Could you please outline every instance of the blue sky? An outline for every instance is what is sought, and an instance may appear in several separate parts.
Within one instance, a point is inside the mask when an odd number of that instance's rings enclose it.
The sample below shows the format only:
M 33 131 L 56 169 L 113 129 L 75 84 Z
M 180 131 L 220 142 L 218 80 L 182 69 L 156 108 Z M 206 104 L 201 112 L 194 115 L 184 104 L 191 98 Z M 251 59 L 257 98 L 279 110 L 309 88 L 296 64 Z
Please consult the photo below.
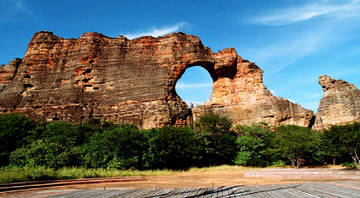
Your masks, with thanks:
M 323 0 L 305 0 L 301 1 L 275 0 L 259 0 L 255 1 L 243 0 L 170 1 L 140 0 L 126 1 L 108 0 L 104 1 L 84 0 L 41 1 L 37 0 L 28 1 L 24 0 L 0 0 L 0 64 L 6 64 L 16 57 L 22 58 L 26 52 L 27 46 L 33 34 L 42 30 L 52 31 L 56 35 L 65 38 L 78 38 L 83 33 L 94 31 L 112 37 L 122 35 L 133 38 L 145 35 L 160 36 L 168 33 L 180 31 L 198 36 L 206 46 L 211 48 L 213 52 L 229 47 L 234 47 L 240 56 L 257 64 L 264 72 L 264 84 L 275 96 L 284 97 L 307 108 L 316 111 L 323 92 L 318 80 L 319 75 L 328 75 L 336 79 L 343 79 L 360 87 L 360 0 L 341 0 L 337 1 Z M 183 77 L 177 84 L 177 92 L 185 101 L 202 102 L 208 99 L 211 93 L 211 79 L 207 72 L 199 67 L 194 67 L 187 70 Z

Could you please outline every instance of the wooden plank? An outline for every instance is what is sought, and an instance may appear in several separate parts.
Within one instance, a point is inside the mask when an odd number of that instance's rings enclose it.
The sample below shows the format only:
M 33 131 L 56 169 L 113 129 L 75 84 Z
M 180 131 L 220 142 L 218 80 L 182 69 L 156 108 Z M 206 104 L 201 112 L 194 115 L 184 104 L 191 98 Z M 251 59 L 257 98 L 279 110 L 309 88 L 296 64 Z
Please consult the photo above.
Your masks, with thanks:
M 101 198 L 110 197 L 174 197 L 204 197 L 208 198 L 213 197 L 236 197 L 253 198 L 272 197 L 276 198 L 285 197 L 338 197 L 360 197 L 360 190 L 353 189 L 330 185 L 331 184 L 317 183 L 307 183 L 303 184 L 291 184 L 269 185 L 243 186 L 227 187 L 205 188 L 185 188 L 153 189 L 127 190 L 82 190 L 54 196 L 51 197 L 62 197 L 66 198 L 75 197 L 97 197 Z

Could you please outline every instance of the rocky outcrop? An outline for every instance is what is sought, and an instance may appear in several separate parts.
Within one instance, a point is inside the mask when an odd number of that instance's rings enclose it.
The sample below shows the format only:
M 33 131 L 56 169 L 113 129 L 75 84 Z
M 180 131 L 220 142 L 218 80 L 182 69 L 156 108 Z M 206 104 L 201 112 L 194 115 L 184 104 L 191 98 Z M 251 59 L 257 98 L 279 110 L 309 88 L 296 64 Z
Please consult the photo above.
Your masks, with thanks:
M 0 68 L 0 92 L 4 89 L 6 85 L 10 84 L 15 76 L 18 68 L 21 62 L 21 59 L 17 58 L 15 59 L 6 65 L 1 65 Z
M 335 124 L 343 124 L 350 123 L 356 121 L 360 121 L 360 90 L 354 85 L 342 80 L 336 80 L 326 75 L 319 77 L 319 83 L 322 87 L 324 92 L 323 98 L 321 99 L 313 128 L 316 129 L 323 129 Z
M 282 98 L 277 98 L 270 93 L 263 84 L 262 77 L 263 71 L 253 63 L 242 59 L 232 47 L 215 53 L 203 45 L 198 37 L 178 32 L 155 38 L 148 36 L 130 40 L 122 36 L 111 38 L 94 32 L 83 34 L 79 39 L 65 39 L 44 31 L 35 34 L 29 44 L 28 49 L 23 59 L 16 66 L 12 78 L 5 78 L 3 74 L 9 73 L 10 69 L 2 69 L 0 75 L 1 83 L 6 85 L 0 93 L 0 113 L 17 112 L 23 112 L 37 119 L 52 121 L 56 120 L 69 121 L 80 123 L 86 121 L 90 117 L 96 117 L 121 123 L 132 122 L 143 128 L 149 128 L 167 125 L 187 125 L 193 122 L 192 112 L 176 93 L 175 85 L 187 68 L 194 66 L 201 66 L 207 70 L 214 81 L 213 92 L 210 99 L 205 105 L 195 109 L 194 113 L 199 114 L 208 111 L 215 111 L 229 116 L 238 124 L 248 124 L 254 122 L 264 121 L 273 124 L 289 123 L 307 126 L 312 116 L 312 111 L 305 109 Z
M 236 72 L 233 76 L 221 77 L 214 82 L 213 88 L 213 92 L 209 100 L 202 106 L 198 106 L 193 109 L 194 119 L 198 116 L 206 112 L 210 112 L 219 113 L 228 117 L 232 120 L 234 124 L 245 124 L 249 125 L 255 122 L 265 122 L 272 125 L 289 124 L 293 124 L 301 126 L 309 126 L 311 120 L 314 114 L 311 110 L 304 109 L 300 105 L 293 103 L 286 99 L 273 96 L 269 90 L 264 86 L 262 78 L 264 72 L 256 65 L 246 60 L 239 58 L 237 61 Z

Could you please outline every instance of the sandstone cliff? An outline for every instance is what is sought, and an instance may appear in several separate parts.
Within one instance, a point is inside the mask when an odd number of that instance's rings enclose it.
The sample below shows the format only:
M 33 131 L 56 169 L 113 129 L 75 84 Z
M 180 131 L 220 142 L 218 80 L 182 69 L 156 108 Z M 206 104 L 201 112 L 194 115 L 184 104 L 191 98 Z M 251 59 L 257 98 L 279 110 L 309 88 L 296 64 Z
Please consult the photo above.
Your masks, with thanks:
M 236 70 L 237 71 L 233 76 L 221 77 L 213 83 L 213 92 L 209 100 L 204 105 L 193 108 L 194 119 L 205 112 L 213 112 L 228 116 L 236 124 L 245 124 L 249 125 L 255 122 L 265 122 L 272 125 L 289 124 L 293 124 L 301 126 L 309 126 L 311 120 L 314 114 L 311 110 L 304 109 L 300 105 L 295 104 L 284 98 L 273 96 L 269 90 L 264 86 L 262 78 L 264 72 L 256 65 L 239 57 L 237 61 Z
M 319 77 L 319 84 L 322 86 L 324 93 L 323 97 L 320 102 L 313 129 L 319 129 L 326 128 L 334 124 L 343 124 L 350 123 L 356 121 L 360 121 L 360 90 L 354 85 L 342 80 L 336 80 L 326 75 Z
M 130 40 L 124 37 L 112 38 L 96 33 L 83 34 L 79 39 L 64 39 L 55 35 L 51 32 L 43 31 L 35 34 L 29 44 L 28 49 L 23 59 L 17 59 L 5 66 L 0 66 L 0 82 L 3 88 L 0 92 L 0 113 L 23 112 L 30 116 L 40 119 L 51 121 L 56 120 L 71 121 L 76 123 L 85 122 L 90 116 L 122 123 L 127 122 L 134 122 L 144 129 L 166 125 L 184 125 L 191 124 L 193 120 L 192 112 L 176 93 L 175 85 L 187 68 L 194 66 L 201 66 L 207 70 L 214 81 L 213 92 L 209 101 L 203 106 L 194 110 L 197 115 L 206 111 L 214 111 L 230 116 L 236 123 L 247 124 L 254 122 L 264 121 L 273 124 L 289 123 L 307 126 L 313 114 L 310 110 L 305 109 L 282 98 L 275 97 L 267 90 L 262 81 L 263 71 L 254 64 L 242 59 L 232 47 L 215 53 L 203 45 L 198 37 L 178 32 L 155 38 L 148 36 Z

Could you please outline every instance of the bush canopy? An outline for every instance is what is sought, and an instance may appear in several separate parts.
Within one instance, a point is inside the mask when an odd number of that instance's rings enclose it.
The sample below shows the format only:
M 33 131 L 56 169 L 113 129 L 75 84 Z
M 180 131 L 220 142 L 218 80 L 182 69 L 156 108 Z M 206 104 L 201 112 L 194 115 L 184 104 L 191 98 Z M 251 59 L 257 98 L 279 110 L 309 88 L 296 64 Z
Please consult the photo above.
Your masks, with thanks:
M 329 163 L 346 163 L 353 162 L 358 168 L 360 164 L 358 154 L 359 150 L 360 126 L 358 122 L 345 125 L 333 125 L 329 129 L 321 131 L 314 131 L 309 128 L 294 125 L 270 126 L 265 123 L 255 123 L 250 126 L 240 125 L 232 127 L 231 119 L 212 113 L 200 115 L 192 127 L 181 127 L 167 126 L 145 130 L 140 129 L 133 124 L 115 124 L 111 122 L 102 122 L 97 119 L 89 119 L 88 123 L 76 124 L 64 122 L 35 122 L 23 115 L 13 114 L 3 114 L 0 118 L 0 166 L 34 167 L 39 166 L 60 169 L 64 167 L 72 167 L 151 170 L 160 169 L 186 169 L 192 167 L 199 167 L 228 164 L 234 164 L 246 166 L 283 166 L 287 164 L 297 168 L 301 166 L 325 165 Z

